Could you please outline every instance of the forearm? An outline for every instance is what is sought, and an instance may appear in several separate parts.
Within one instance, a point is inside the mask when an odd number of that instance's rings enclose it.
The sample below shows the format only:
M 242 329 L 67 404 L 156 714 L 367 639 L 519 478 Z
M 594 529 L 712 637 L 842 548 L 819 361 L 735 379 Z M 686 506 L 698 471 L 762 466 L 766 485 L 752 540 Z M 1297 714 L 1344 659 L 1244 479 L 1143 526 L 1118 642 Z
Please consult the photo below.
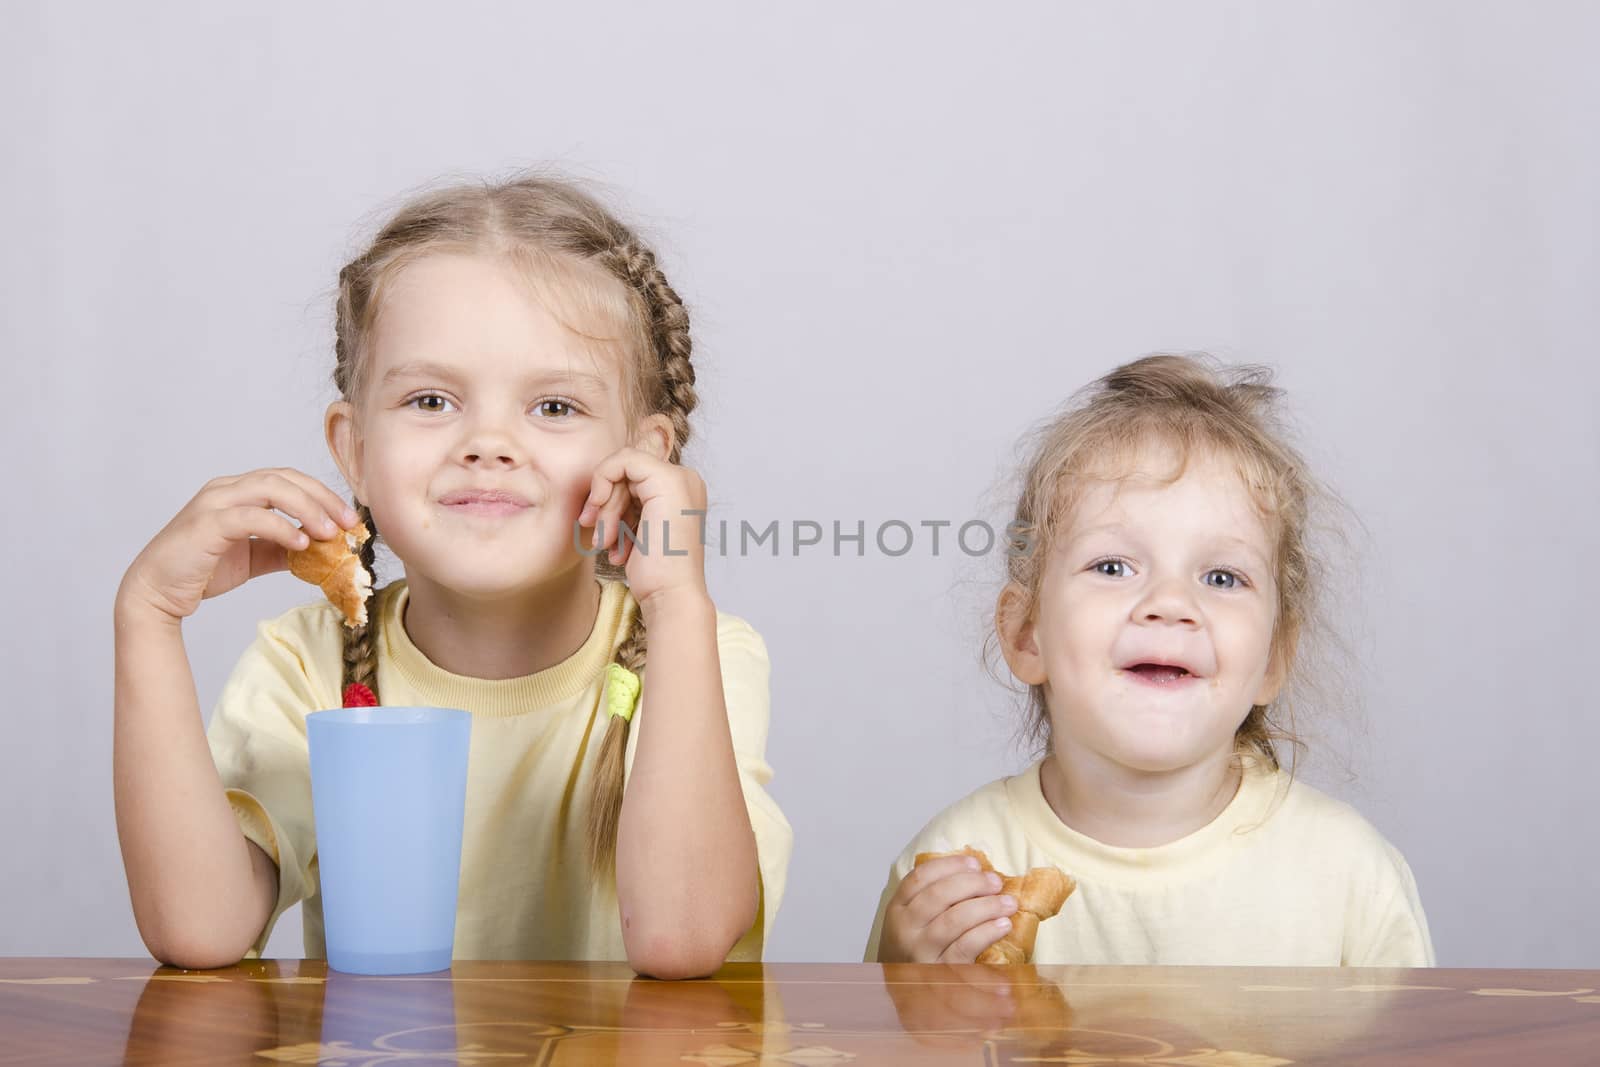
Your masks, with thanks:
M 126 605 L 120 596 L 115 611 L 115 708 L 113 770 L 116 820 L 134 915 L 145 944 L 159 960 L 192 967 L 219 966 L 238 961 L 258 936 L 274 902 L 262 899 L 267 875 L 233 816 L 207 745 L 192 674 L 177 620 Z
M 703 593 L 645 607 L 649 640 L 648 693 L 645 710 L 634 725 L 640 731 L 618 831 L 617 884 L 625 944 L 631 961 L 664 978 L 710 973 L 755 920 L 759 885 L 755 840 L 741 789 L 724 700 L 716 641 L 716 611 Z

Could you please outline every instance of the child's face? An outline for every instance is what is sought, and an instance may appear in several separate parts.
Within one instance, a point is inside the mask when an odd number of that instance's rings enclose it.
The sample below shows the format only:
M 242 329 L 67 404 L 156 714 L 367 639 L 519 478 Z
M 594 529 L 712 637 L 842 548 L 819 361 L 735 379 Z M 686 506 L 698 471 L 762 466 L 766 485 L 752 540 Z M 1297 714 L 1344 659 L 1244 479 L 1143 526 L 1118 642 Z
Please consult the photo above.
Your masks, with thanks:
M 420 575 L 464 595 L 493 596 L 529 589 L 584 561 L 574 547 L 573 528 L 600 460 L 630 442 L 618 356 L 596 355 L 537 302 L 508 267 L 491 258 L 432 253 L 401 270 L 385 295 L 368 354 L 367 384 L 344 448 L 337 443 L 336 405 L 329 412 L 329 434 L 354 491 L 370 508 L 380 532 L 414 579 Z
M 1133 479 L 1096 485 L 1084 494 L 1046 562 L 1033 627 L 1024 627 L 1007 656 L 1021 679 L 1045 687 L 1055 753 L 1097 757 L 1139 772 L 1166 772 L 1230 753 L 1235 733 L 1253 704 L 1265 704 L 1275 697 L 1280 680 L 1270 653 L 1277 607 L 1270 533 L 1232 464 L 1201 452 L 1193 455 L 1182 479 L 1164 487 L 1154 480 L 1173 469 L 1172 454 L 1156 450 L 1141 456 Z M 1161 663 L 1186 669 L 1187 673 L 1142 666 Z

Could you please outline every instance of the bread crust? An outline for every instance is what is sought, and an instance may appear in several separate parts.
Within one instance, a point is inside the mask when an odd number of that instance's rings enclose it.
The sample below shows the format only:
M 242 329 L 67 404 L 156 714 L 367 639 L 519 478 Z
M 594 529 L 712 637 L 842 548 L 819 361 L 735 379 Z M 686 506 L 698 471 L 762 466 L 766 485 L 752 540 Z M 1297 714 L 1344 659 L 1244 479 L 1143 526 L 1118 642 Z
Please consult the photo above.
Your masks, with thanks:
M 342 532 L 331 540 L 312 540 L 307 548 L 287 551 L 289 571 L 297 577 L 319 587 L 344 617 L 344 624 L 350 628 L 368 623 L 366 605 L 372 586 L 372 577 L 359 559 L 359 551 L 372 535 L 364 522 L 352 530 Z

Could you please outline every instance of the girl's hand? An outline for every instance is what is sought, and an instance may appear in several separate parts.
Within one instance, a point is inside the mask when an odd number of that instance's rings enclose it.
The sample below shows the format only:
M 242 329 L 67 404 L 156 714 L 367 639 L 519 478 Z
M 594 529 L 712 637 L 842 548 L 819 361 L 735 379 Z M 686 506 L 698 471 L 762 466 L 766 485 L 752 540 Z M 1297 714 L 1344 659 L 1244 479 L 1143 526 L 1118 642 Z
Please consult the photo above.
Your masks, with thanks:
M 976 860 L 968 856 L 945 856 L 921 864 L 903 879 L 886 909 L 879 947 L 879 962 L 974 963 L 978 955 L 1007 934 L 1018 905 L 1014 897 L 998 895 L 1002 884 L 999 875 L 982 871 Z
M 359 524 L 357 515 L 336 493 L 314 478 L 292 469 L 278 468 L 213 479 L 161 530 L 132 563 L 117 594 L 118 610 L 152 610 L 175 622 L 194 613 L 202 600 L 225 593 L 253 577 L 287 568 L 286 550 L 306 548 L 311 537 L 326 541 Z
M 693 469 L 665 461 L 636 448 L 623 448 L 604 459 L 594 472 L 590 494 L 578 518 L 580 528 L 598 527 L 591 539 L 591 547 L 608 551 L 608 560 L 624 566 L 629 587 L 643 610 L 653 601 L 685 591 L 706 596 L 702 535 L 707 496 L 705 483 Z M 621 522 L 626 522 L 640 544 L 619 536 Z

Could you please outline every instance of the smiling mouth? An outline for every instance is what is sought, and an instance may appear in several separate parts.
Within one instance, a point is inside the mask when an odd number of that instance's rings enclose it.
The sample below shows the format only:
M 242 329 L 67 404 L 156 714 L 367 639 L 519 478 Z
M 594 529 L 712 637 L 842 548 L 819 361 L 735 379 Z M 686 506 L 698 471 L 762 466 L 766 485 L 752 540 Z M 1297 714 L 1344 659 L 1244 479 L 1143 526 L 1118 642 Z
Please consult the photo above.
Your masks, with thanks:
M 1131 675 L 1146 684 L 1161 686 L 1174 686 L 1198 677 L 1181 667 L 1156 664 L 1137 664 L 1124 669 L 1126 673 Z
M 518 514 L 529 509 L 529 506 L 512 500 L 484 498 L 444 504 L 445 508 L 453 513 L 483 516 L 508 516 Z

